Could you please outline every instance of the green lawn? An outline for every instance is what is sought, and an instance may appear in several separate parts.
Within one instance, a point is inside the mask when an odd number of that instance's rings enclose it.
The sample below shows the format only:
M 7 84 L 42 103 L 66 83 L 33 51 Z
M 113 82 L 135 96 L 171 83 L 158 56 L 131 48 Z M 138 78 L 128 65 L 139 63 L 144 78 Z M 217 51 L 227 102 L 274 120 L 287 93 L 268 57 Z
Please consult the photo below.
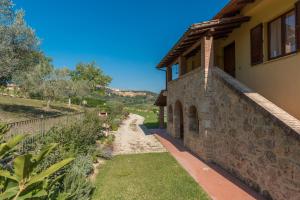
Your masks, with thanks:
M 0 122 L 7 122 L 5 123 L 11 122 L 18 121 L 40 117 L 42 115 L 47 116 L 51 116 L 64 113 L 68 113 L 77 111 L 80 109 L 79 106 L 74 106 L 70 110 L 65 103 L 54 103 L 51 105 L 51 109 L 47 111 L 45 110 L 46 102 L 44 101 L 30 99 L 26 99 L 13 97 L 4 96 L 0 96 Z
M 156 153 L 154 154 L 122 155 L 114 157 L 111 161 L 107 161 L 101 169 L 96 180 L 96 190 L 93 197 L 93 200 L 205 200 L 209 199 L 205 193 L 192 178 L 188 175 L 186 171 L 180 167 L 176 160 L 167 153 Z
M 127 110 L 128 112 L 142 116 L 145 118 L 144 125 L 149 129 L 154 129 L 159 127 L 158 117 L 158 113 L 156 113 L 151 110 L 146 110 L 131 108 L 127 108 Z

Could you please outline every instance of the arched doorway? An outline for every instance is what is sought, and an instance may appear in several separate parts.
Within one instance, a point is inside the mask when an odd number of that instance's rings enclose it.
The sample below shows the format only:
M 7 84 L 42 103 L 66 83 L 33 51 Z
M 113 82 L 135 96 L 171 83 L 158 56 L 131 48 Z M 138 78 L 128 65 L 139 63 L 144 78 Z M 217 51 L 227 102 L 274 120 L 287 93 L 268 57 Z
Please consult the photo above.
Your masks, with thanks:
M 176 137 L 182 140 L 184 140 L 184 120 L 183 111 L 183 107 L 180 101 L 177 101 L 175 105 L 175 117 L 174 115 L 175 119 L 174 121 L 175 135 Z

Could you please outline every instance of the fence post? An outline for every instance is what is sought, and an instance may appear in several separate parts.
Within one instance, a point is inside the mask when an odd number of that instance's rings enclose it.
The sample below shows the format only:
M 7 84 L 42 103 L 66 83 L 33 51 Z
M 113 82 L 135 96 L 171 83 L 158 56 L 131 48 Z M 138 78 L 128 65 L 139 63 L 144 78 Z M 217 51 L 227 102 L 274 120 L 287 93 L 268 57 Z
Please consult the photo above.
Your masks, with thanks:
M 41 115 L 40 124 L 40 128 L 41 126 L 40 132 L 43 138 L 44 135 L 45 129 L 45 122 L 44 117 L 45 116 Z

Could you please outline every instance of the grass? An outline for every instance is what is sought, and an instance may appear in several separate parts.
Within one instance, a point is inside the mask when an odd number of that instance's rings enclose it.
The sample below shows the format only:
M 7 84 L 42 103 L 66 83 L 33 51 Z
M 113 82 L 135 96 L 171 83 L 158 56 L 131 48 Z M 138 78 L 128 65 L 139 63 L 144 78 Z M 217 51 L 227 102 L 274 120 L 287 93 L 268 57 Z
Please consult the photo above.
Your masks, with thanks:
M 124 155 L 115 157 L 111 160 L 105 163 L 100 170 L 95 183 L 96 189 L 92 200 L 205 200 L 209 199 L 205 193 L 191 177 L 182 169 L 174 158 L 167 153 L 154 153 L 152 154 Z
M 133 108 L 127 108 L 127 110 L 128 112 L 142 116 L 145 118 L 144 125 L 149 129 L 154 129 L 159 127 L 158 117 L 158 113 L 155 112 L 151 110 L 145 110 Z
M 73 106 L 72 109 L 68 108 L 67 104 L 62 103 L 58 103 L 56 102 L 51 105 L 51 109 L 45 111 L 46 103 L 47 102 L 43 101 L 30 99 L 18 98 L 16 97 L 0 96 L 0 122 L 7 122 L 5 123 L 30 119 L 37 118 L 41 117 L 41 115 L 45 116 L 51 116 L 60 114 L 76 112 L 80 109 L 79 106 Z

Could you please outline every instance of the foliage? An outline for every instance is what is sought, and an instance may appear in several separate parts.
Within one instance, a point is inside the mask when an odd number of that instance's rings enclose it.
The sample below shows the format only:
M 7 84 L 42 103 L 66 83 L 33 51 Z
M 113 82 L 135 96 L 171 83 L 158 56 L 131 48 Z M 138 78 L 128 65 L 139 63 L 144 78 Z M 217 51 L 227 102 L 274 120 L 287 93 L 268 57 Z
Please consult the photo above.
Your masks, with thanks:
M 64 68 L 60 69 L 56 69 L 52 71 L 51 72 L 42 82 L 43 83 L 39 86 L 39 90 L 40 90 L 43 97 L 48 101 L 47 106 L 48 107 L 50 106 L 50 102 L 56 99 L 63 98 L 67 89 L 68 85 L 68 77 L 69 71 L 67 68 Z
M 69 79 L 67 83 L 67 86 L 64 91 L 66 95 L 69 99 L 69 106 L 71 106 L 71 99 L 77 98 L 79 100 L 79 104 L 81 104 L 84 98 L 90 94 L 91 93 L 91 89 L 87 81 L 83 80 L 73 81 L 75 80 Z
M 126 107 L 132 107 L 142 109 L 149 109 L 154 106 L 153 105 L 157 97 L 157 94 L 151 92 L 147 92 L 145 91 L 146 95 L 144 96 L 137 96 L 131 97 L 121 96 L 114 94 L 104 96 L 102 99 L 108 102 L 119 102 L 123 103 Z
M 34 155 L 29 153 L 24 155 L 20 155 L 15 158 L 13 162 L 13 168 L 12 172 L 7 170 L 0 170 L 0 175 L 2 182 L 1 184 L 2 192 L 0 193 L 1 199 L 15 199 L 13 200 L 22 199 L 30 199 L 42 197 L 47 195 L 47 191 L 51 186 L 54 182 L 49 183 L 48 179 L 51 175 L 55 173 L 68 164 L 73 161 L 73 158 L 69 158 L 61 161 L 52 165 L 45 170 L 38 173 L 35 171 L 37 167 L 43 160 L 46 156 L 50 154 L 53 149 L 58 145 L 56 144 L 51 144 L 45 147 L 38 153 L 40 154 Z
M 81 105 L 82 101 L 90 95 L 96 90 L 96 86 L 107 85 L 111 80 L 108 76 L 104 75 L 100 68 L 98 68 L 94 63 L 90 64 L 79 64 L 74 72 L 66 68 L 56 69 L 52 66 L 51 59 L 46 57 L 41 54 L 39 63 L 33 67 L 35 69 L 27 73 L 16 73 L 13 77 L 13 81 L 22 87 L 22 91 L 26 96 L 35 97 L 41 96 L 43 99 L 47 100 L 47 107 L 49 108 L 51 102 L 55 100 L 62 100 L 69 99 L 69 108 L 71 105 L 71 100 L 76 100 L 77 104 Z M 97 102 L 92 98 L 87 99 L 95 105 Z M 87 75 L 86 73 L 92 73 Z M 98 92 L 97 94 L 102 94 Z
M 13 76 L 13 82 L 21 86 L 22 91 L 25 96 L 33 97 L 36 96 L 41 96 L 42 94 L 42 86 L 47 77 L 51 74 L 54 69 L 51 58 L 47 57 L 40 53 L 40 57 L 39 62 L 37 65 L 33 66 L 33 69 L 25 73 L 23 72 L 15 73 Z
M 102 131 L 101 122 L 99 118 L 95 113 L 88 113 L 84 120 L 70 125 L 66 127 L 57 127 L 51 130 L 43 140 L 44 144 L 53 142 L 59 144 L 59 150 L 61 155 L 66 156 L 64 155 L 70 156 L 81 155 L 86 155 L 94 150 L 96 144 L 96 140 L 102 135 Z
M 91 62 L 93 63 L 81 63 L 77 64 L 76 68 L 71 74 L 72 80 L 77 81 L 87 81 L 90 86 L 92 90 L 96 90 L 97 86 L 104 87 L 106 86 L 111 82 L 112 78 L 104 74 L 102 70 L 99 68 L 95 62 Z
M 105 101 L 100 98 L 92 96 L 88 96 L 90 97 L 84 97 L 84 99 L 87 103 L 86 106 L 90 108 L 95 108 L 105 104 Z M 73 103 L 78 105 L 81 104 L 82 100 L 82 98 L 74 97 L 76 98 L 72 98 L 72 101 Z
M 127 107 L 125 110 L 131 113 L 139 115 L 143 117 L 144 117 L 144 126 L 149 129 L 154 129 L 159 127 L 158 115 L 158 111 L 157 108 L 153 108 L 150 110 L 141 109 L 132 107 Z
M 44 137 L 37 141 L 36 140 L 35 148 L 39 148 L 50 143 L 56 143 L 58 144 L 57 148 L 48 155 L 38 167 L 36 170 L 38 172 L 43 171 L 53 164 L 63 159 L 70 157 L 75 157 L 73 164 L 64 168 L 58 173 L 53 174 L 50 180 L 56 180 L 60 178 L 53 186 L 49 192 L 47 199 L 53 200 L 56 199 L 90 199 L 92 193 L 94 189 L 93 185 L 87 180 L 87 176 L 93 172 L 93 156 L 98 152 L 96 148 L 96 140 L 102 137 L 101 121 L 95 112 L 87 113 L 84 119 L 68 126 L 52 128 Z M 61 177 L 64 173 L 65 177 Z
M 122 121 L 125 117 L 126 116 L 124 110 L 124 104 L 120 102 L 110 101 L 112 102 L 108 102 L 98 106 L 101 112 L 107 112 L 108 114 L 108 118 L 106 122 L 110 125 L 112 130 L 114 131 L 117 130 L 117 129 Z
M 75 161 L 72 166 L 68 171 L 64 180 L 64 187 L 63 192 L 59 195 L 62 196 L 67 196 L 72 198 L 72 200 L 89 200 L 94 189 L 94 188 L 91 182 L 86 179 L 86 178 L 93 170 L 93 162 L 91 157 L 89 156 L 79 156 Z
M 10 129 L 8 125 L 6 124 L 0 124 L 0 161 L 4 161 L 1 159 L 4 159 L 14 149 L 26 136 L 27 135 L 18 135 L 14 137 L 13 137 L 7 141 L 5 141 L 4 136 L 9 130 Z
M 1 45 L 0 52 L 0 81 L 2 84 L 5 83 L 11 79 L 12 74 L 18 71 L 28 70 L 28 68 L 37 63 L 38 57 L 38 49 L 39 41 L 35 35 L 35 32 L 28 26 L 24 20 L 24 11 L 20 10 L 15 11 L 13 7 L 13 2 L 10 0 L 0 0 L 0 41 Z

